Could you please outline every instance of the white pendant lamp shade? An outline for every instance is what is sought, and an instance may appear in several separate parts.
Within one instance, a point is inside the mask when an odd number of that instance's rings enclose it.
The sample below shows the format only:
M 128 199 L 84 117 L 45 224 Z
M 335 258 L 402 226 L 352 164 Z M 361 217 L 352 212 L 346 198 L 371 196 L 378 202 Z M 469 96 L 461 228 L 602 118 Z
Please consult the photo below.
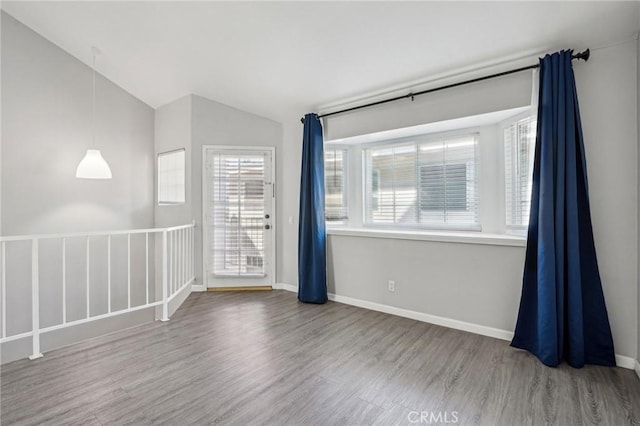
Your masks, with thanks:
M 96 56 L 100 53 L 98 49 L 92 46 L 93 62 L 92 96 L 93 106 L 93 117 L 92 121 L 93 133 L 93 141 L 94 149 L 88 149 L 86 154 L 77 167 L 76 172 L 76 178 L 89 179 L 111 179 L 112 175 L 111 170 L 108 164 L 102 156 L 100 150 L 95 149 L 96 129 L 95 131 L 96 111 L 96 105 L 95 62 Z
M 102 156 L 100 150 L 92 149 L 88 149 L 86 154 L 79 164 L 76 171 L 76 177 L 86 179 L 111 179 L 112 175 L 111 170 L 108 164 Z

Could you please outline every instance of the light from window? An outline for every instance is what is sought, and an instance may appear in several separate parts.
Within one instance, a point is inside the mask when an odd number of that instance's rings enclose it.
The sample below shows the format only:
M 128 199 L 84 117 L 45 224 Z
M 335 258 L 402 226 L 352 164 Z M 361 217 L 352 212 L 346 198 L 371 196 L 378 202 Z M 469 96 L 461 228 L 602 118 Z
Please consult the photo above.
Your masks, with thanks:
M 185 203 L 185 149 L 159 154 L 157 162 L 158 182 L 158 204 L 181 204 Z
M 347 184 L 346 173 L 347 151 L 342 149 L 325 149 L 324 153 L 325 169 L 325 221 L 330 222 L 337 223 L 346 221 L 348 218 L 347 197 L 346 182 Z
M 507 229 L 513 232 L 524 232 L 528 225 L 531 200 L 532 178 L 536 131 L 536 122 L 528 117 L 510 124 L 504 130 L 505 176 L 505 193 L 506 223 Z
M 366 197 L 365 222 L 370 224 L 418 226 L 428 228 L 478 229 L 478 179 L 476 153 L 477 135 L 473 134 L 444 140 L 436 140 L 405 143 L 392 143 L 365 149 L 365 191 Z

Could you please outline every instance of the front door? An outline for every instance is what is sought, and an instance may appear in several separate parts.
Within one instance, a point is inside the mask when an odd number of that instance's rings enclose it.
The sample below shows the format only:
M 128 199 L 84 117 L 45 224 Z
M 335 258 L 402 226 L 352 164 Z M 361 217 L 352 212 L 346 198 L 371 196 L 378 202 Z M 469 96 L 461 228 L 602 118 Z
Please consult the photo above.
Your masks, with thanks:
M 275 187 L 273 166 L 274 148 L 204 146 L 203 151 L 203 176 L 204 230 L 204 257 L 207 288 L 220 288 L 272 286 L 274 282 L 275 269 L 274 252 L 275 235 L 274 225 Z

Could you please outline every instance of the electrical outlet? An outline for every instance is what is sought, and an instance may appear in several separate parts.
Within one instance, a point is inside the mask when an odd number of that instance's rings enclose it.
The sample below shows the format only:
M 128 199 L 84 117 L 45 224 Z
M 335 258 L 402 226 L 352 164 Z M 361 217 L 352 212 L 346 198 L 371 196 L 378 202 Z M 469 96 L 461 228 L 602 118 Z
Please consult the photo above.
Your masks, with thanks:
M 396 288 L 396 284 L 395 281 L 391 280 L 389 280 L 388 283 L 388 291 L 391 292 L 395 292 Z

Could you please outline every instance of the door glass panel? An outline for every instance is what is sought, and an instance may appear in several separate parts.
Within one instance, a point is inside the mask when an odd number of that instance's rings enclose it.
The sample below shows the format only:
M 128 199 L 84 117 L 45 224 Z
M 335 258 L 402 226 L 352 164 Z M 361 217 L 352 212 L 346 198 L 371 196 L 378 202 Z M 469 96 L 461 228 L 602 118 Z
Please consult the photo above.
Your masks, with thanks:
M 210 226 L 208 230 L 209 234 L 209 269 L 214 276 L 239 277 L 265 277 L 265 227 L 264 223 L 265 211 L 265 158 L 264 154 L 242 153 L 226 153 L 214 152 L 210 158 L 209 168 L 210 176 L 208 213 Z

